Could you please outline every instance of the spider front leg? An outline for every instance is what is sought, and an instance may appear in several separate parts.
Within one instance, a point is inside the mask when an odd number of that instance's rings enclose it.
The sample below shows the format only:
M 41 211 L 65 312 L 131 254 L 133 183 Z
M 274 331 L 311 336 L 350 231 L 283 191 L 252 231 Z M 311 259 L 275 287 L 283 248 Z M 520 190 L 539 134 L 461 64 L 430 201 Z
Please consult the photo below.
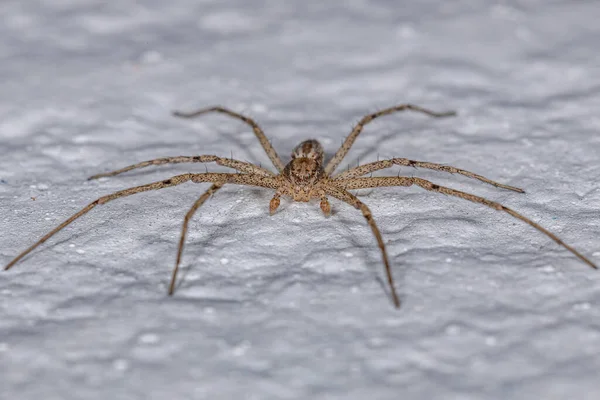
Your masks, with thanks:
M 499 203 L 491 201 L 482 197 L 450 188 L 438 185 L 424 179 L 412 177 L 372 177 L 368 178 L 357 178 L 334 180 L 332 183 L 347 190 L 365 188 L 397 186 L 409 186 L 416 185 L 426 190 L 461 198 L 468 201 L 485 205 L 496 210 L 505 212 L 529 225 L 543 233 L 555 242 L 569 251 L 585 263 L 596 270 L 598 267 L 594 263 L 580 253 L 575 249 L 564 242 L 554 234 L 535 222 L 511 209 Z
M 172 277 L 170 282 L 168 294 L 170 295 L 174 295 L 176 281 L 179 267 L 185 242 L 188 226 L 190 220 L 201 205 L 217 191 L 223 186 L 223 183 L 214 183 L 193 205 L 190 209 L 186 214 L 183 225 L 179 243 L 176 261 L 175 266 L 172 273 Z
M 267 177 L 259 175 L 249 174 L 206 173 L 193 174 L 192 172 L 186 174 L 178 175 L 168 179 L 115 192 L 115 193 L 101 197 L 97 199 L 70 217 L 31 246 L 22 252 L 6 265 L 4 270 L 8 270 L 20 260 L 54 235 L 77 219 L 87 213 L 98 205 L 104 204 L 115 199 L 151 190 L 156 190 L 181 184 L 190 181 L 197 183 L 212 182 L 216 184 L 232 183 L 237 184 L 262 187 L 274 189 L 278 189 L 278 181 L 273 177 Z
M 324 187 L 324 191 L 328 194 L 360 210 L 367 221 L 376 239 L 381 252 L 385 268 L 387 279 L 390 289 L 392 299 L 396 308 L 400 308 L 400 301 L 397 295 L 385 245 L 382 237 L 369 208 L 356 197 L 349 192 L 340 187 L 337 187 L 333 185 L 328 185 Z
M 86 214 L 98 205 L 101 205 L 116 199 L 151 190 L 156 190 L 181 184 L 191 180 L 193 174 L 178 175 L 168 179 L 115 192 L 115 193 L 101 197 L 97 199 L 70 217 L 48 233 L 35 243 L 18 255 L 5 266 L 4 270 L 8 270 L 20 260 L 40 245 L 77 219 Z

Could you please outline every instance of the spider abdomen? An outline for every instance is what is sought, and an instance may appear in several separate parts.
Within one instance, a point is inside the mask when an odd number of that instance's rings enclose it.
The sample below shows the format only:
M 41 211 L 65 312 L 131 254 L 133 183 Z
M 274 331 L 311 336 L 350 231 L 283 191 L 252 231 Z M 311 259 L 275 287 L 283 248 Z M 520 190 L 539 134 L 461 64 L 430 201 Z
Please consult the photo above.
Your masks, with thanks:
M 313 139 L 311 140 L 304 141 L 295 147 L 292 153 L 292 159 L 301 158 L 307 158 L 317 160 L 319 164 L 323 164 L 324 152 L 322 145 L 316 140 Z

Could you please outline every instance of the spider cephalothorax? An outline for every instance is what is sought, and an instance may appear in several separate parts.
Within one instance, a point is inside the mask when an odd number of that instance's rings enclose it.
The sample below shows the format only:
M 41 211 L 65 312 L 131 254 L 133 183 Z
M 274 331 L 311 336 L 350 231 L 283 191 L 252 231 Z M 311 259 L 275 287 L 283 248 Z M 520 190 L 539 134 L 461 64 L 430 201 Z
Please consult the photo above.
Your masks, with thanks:
M 364 164 L 335 175 L 333 173 L 348 151 L 366 124 L 381 116 L 404 110 L 412 110 L 436 117 L 452 116 L 454 112 L 437 113 L 414 105 L 404 104 L 385 109 L 365 116 L 356 125 L 329 163 L 324 166 L 323 147 L 315 140 L 304 141 L 294 149 L 291 161 L 285 166 L 261 129 L 252 119 L 222 107 L 212 107 L 189 113 L 174 112 L 176 116 L 190 118 L 210 112 L 222 113 L 242 121 L 250 126 L 277 170 L 277 174 L 251 163 L 210 155 L 169 157 L 146 161 L 114 171 L 93 176 L 88 179 L 115 175 L 138 168 L 171 163 L 213 163 L 234 169 L 239 173 L 189 173 L 175 176 L 168 179 L 122 190 L 97 199 L 70 217 L 8 263 L 5 269 L 9 269 L 22 258 L 59 231 L 95 207 L 118 198 L 146 191 L 170 187 L 187 182 L 200 183 L 209 182 L 213 185 L 198 198 L 185 216 L 178 248 L 177 256 L 169 287 L 169 293 L 173 295 L 189 221 L 199 207 L 225 184 L 234 184 L 256 186 L 276 190 L 269 207 L 273 214 L 279 206 L 281 196 L 288 196 L 297 201 L 307 202 L 312 198 L 321 198 L 320 206 L 326 216 L 332 211 L 327 196 L 346 202 L 362 212 L 378 243 L 381 252 L 392 299 L 396 308 L 401 305 L 395 290 L 389 261 L 383 239 L 368 207 L 348 190 L 390 186 L 418 186 L 426 190 L 441 193 L 484 205 L 496 210 L 505 212 L 535 228 L 568 250 L 591 267 L 597 268 L 595 264 L 540 225 L 503 205 L 472 194 L 441 186 L 420 178 L 400 176 L 363 177 L 372 172 L 388 168 L 395 165 L 425 168 L 451 173 L 456 173 L 497 187 L 523 193 L 521 189 L 495 182 L 477 174 L 450 166 L 401 158 L 395 158 Z
M 324 154 L 323 149 L 319 142 L 315 140 L 307 140 L 295 147 L 292 153 L 292 159 L 285 167 L 282 174 L 289 184 L 287 188 L 285 187 L 279 193 L 279 195 L 287 195 L 291 197 L 296 201 L 308 202 L 312 197 L 322 197 L 324 192 L 318 190 L 318 183 L 322 180 L 324 173 L 323 164 Z

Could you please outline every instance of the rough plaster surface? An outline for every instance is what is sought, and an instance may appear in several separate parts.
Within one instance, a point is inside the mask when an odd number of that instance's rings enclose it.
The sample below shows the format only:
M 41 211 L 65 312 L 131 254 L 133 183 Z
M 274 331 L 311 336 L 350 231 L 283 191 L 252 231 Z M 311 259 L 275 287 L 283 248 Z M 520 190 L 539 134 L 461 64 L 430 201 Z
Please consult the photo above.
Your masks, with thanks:
M 278 214 L 268 217 L 269 190 L 229 186 L 202 207 L 191 225 L 181 283 L 174 298 L 165 296 L 183 215 L 207 185 L 188 185 L 134 196 L 99 207 L 69 227 L 0 278 L 0 399 L 13 399 L 598 399 L 600 394 L 600 275 L 527 225 L 485 207 L 410 187 L 363 191 L 362 198 L 371 208 L 386 241 L 404 308 L 395 311 L 388 297 L 378 247 L 359 212 L 334 200 L 332 218 L 324 219 L 317 205 L 283 202 Z M 0 12 L 0 262 L 5 263 L 68 216 L 101 195 L 189 171 L 205 171 L 201 165 L 164 166 L 99 181 L 85 181 L 88 176 L 147 159 L 172 155 L 217 154 L 270 165 L 249 128 L 219 115 L 186 122 L 169 116 L 172 109 L 222 104 L 257 118 L 286 162 L 294 145 L 305 138 L 320 138 L 330 156 L 363 113 L 408 101 L 438 110 L 458 109 L 457 118 L 436 121 L 414 113 L 384 118 L 368 126 L 342 166 L 394 155 L 455 165 L 528 190 L 525 195 L 495 189 L 463 177 L 402 167 L 387 173 L 419 176 L 500 201 L 537 221 L 598 262 L 600 258 L 600 68 L 600 6 L 595 1 L 302 1 L 146 1 L 136 2 L 4 0 Z

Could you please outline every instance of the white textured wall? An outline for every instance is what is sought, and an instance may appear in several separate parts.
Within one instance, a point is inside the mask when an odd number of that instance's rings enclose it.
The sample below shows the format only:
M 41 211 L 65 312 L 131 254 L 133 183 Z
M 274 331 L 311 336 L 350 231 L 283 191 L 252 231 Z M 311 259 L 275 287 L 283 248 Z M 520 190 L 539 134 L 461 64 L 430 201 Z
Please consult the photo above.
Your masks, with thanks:
M 276 216 L 268 217 L 269 191 L 231 186 L 221 191 L 202 208 L 191 225 L 181 284 L 174 298 L 165 296 L 183 215 L 207 185 L 187 185 L 119 200 L 91 211 L 8 272 L 0 273 L 0 398 L 5 399 L 546 399 L 600 399 L 600 275 L 527 225 L 485 207 L 414 188 L 392 188 L 362 191 L 385 237 L 404 308 L 395 311 L 387 294 L 378 247 L 361 214 L 333 200 L 334 215 L 325 220 L 317 205 L 284 202 Z M 188 171 L 204 172 L 203 165 L 159 167 L 100 181 L 85 181 L 90 175 L 151 158 L 173 155 L 217 154 L 268 165 L 268 159 L 247 126 L 217 115 L 187 122 L 170 117 L 171 109 L 221 104 L 256 117 L 286 161 L 293 146 L 304 138 L 320 138 L 330 156 L 361 115 L 395 103 L 412 102 L 438 110 L 457 109 L 460 116 L 442 121 L 411 114 L 383 118 L 367 127 L 343 165 L 395 156 L 455 165 L 528 190 L 526 195 L 498 190 L 460 176 L 403 168 L 388 173 L 419 176 L 500 201 L 539 222 L 591 258 L 600 263 L 600 41 L 600 4 L 592 1 L 302 1 L 186 0 L 133 2 L 4 0 L 0 12 L 0 263 L 4 263 L 84 205 L 102 195 Z

